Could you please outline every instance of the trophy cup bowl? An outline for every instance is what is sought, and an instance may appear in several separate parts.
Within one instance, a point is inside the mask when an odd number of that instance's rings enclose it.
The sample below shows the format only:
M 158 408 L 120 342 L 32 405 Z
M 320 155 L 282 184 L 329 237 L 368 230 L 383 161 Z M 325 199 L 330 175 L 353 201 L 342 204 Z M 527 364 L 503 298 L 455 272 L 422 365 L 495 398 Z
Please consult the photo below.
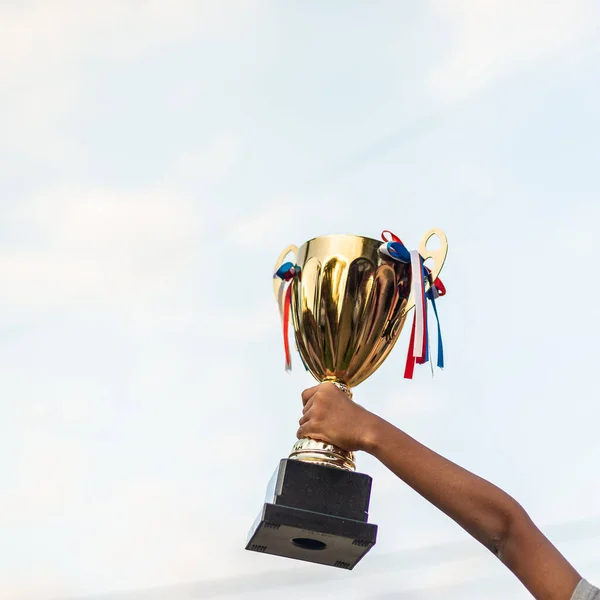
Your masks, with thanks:
M 390 353 L 399 337 L 409 311 L 415 305 L 411 295 L 411 265 L 392 259 L 381 252 L 381 240 L 352 235 L 326 235 L 309 240 L 300 247 L 289 246 L 279 256 L 275 272 L 289 254 L 294 254 L 299 275 L 291 280 L 290 311 L 297 349 L 306 369 L 320 382 L 332 382 L 352 398 L 351 389 L 374 373 Z M 247 549 L 350 569 L 375 545 L 377 526 L 367 522 L 372 477 L 355 471 L 354 453 L 321 441 L 306 438 L 297 441 L 288 459 L 282 460 L 269 485 L 265 504 L 250 532 Z M 434 229 L 425 235 L 418 250 L 424 260 L 432 259 L 431 281 L 435 281 L 443 265 L 447 252 L 446 237 L 440 230 Z M 440 238 L 441 246 L 435 250 L 427 250 L 427 242 L 434 234 Z M 276 294 L 280 292 L 279 284 L 274 282 Z
M 329 235 L 307 241 L 299 250 L 295 261 L 301 267 L 301 276 L 292 281 L 291 313 L 297 348 L 308 371 L 320 382 L 332 381 L 351 396 L 350 390 L 374 373 L 392 349 L 403 327 L 410 291 L 410 265 L 391 260 L 380 253 L 381 241 L 353 235 Z M 290 458 L 353 470 L 355 466 L 353 454 L 316 440 L 302 439 L 295 444 Z

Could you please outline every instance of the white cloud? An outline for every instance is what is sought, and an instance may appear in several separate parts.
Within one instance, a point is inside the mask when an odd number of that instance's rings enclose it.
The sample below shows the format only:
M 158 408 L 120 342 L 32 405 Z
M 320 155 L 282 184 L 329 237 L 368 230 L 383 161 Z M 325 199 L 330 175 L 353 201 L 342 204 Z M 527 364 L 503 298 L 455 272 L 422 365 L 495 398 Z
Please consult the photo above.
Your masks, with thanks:
M 75 0 L 56 0 L 51 3 L 40 0 L 27 3 L 4 3 L 0 11 L 0 78 L 19 84 L 26 75 L 43 77 L 50 71 L 70 66 L 87 53 L 105 57 L 130 57 L 148 49 L 194 36 L 206 39 L 234 39 L 245 30 L 251 29 L 262 13 L 263 2 L 259 0 L 230 0 L 226 3 L 188 0 L 106 0 L 102 2 L 79 2 Z
M 74 493 L 74 481 L 84 473 L 85 459 L 81 447 L 59 436 L 37 428 L 25 428 L 20 431 L 18 446 L 15 453 L 17 479 L 14 487 L 8 486 L 8 493 L 4 494 L 0 503 L 0 523 L 6 524 L 16 520 L 25 521 L 49 515 Z
M 230 174 L 239 157 L 242 146 L 241 140 L 236 136 L 230 133 L 225 133 L 220 135 L 215 139 L 203 150 L 191 153 L 184 153 L 176 162 L 169 175 L 169 179 L 174 178 L 178 181 L 183 183 L 191 181 L 203 185 L 219 184 L 226 176 Z
M 192 201 L 165 190 L 150 188 L 131 191 L 94 188 L 90 189 L 57 189 L 40 193 L 34 199 L 15 208 L 4 221 L 23 243 L 0 246 L 0 275 L 5 287 L 2 303 L 5 313 L 30 314 L 52 309 L 62 304 L 83 300 L 99 301 L 122 306 L 126 297 L 159 294 L 166 291 L 178 281 L 189 260 L 189 245 L 201 243 L 202 224 L 200 211 Z
M 88 522 L 105 523 L 104 532 L 96 531 L 99 560 L 110 570 L 116 570 L 116 578 L 128 579 L 149 579 L 154 582 L 179 580 L 192 577 L 199 572 L 199 564 L 211 563 L 208 539 L 212 539 L 218 529 L 214 524 L 208 523 L 197 497 L 185 497 L 180 489 L 172 489 L 167 482 L 149 479 L 131 479 L 92 506 L 93 518 Z M 124 566 L 122 570 L 117 567 L 120 563 Z
M 244 216 L 232 223 L 227 233 L 227 238 L 232 242 L 241 244 L 248 248 L 256 249 L 273 248 L 273 243 L 279 239 L 285 240 L 280 249 L 291 243 L 300 245 L 307 239 L 316 235 L 322 235 L 317 228 L 325 227 L 324 232 L 330 233 L 331 217 L 344 211 L 345 206 L 344 202 L 331 192 L 311 191 L 306 191 L 293 197 L 285 197 L 277 196 L 257 210 Z M 273 256 L 274 263 L 278 256 Z
M 52 573 L 51 569 L 40 568 L 36 570 L 35 577 L 31 577 L 27 580 L 22 580 L 14 583 L 4 582 L 0 582 L 0 596 L 3 598 L 9 598 L 12 600 L 38 600 L 52 598 L 68 598 L 73 597 L 77 593 L 76 589 L 73 585 L 65 584 L 64 580 L 58 575 Z
M 268 335 L 273 335 L 280 330 L 280 319 L 275 299 L 273 299 L 272 303 L 260 305 L 248 314 L 242 315 L 234 314 L 230 315 L 225 326 L 220 330 L 220 334 L 230 339 L 243 339 L 245 343 L 249 343 L 264 340 Z M 290 340 L 293 334 L 290 331 Z
M 4 524 L 13 528 L 21 522 L 28 528 L 37 523 L 41 532 L 30 540 L 32 547 L 27 562 L 35 573 L 36 586 L 31 583 L 31 573 L 4 573 L 0 581 L 0 594 L 4 598 L 31 598 L 66 597 L 92 592 L 86 585 L 78 587 L 78 577 L 50 576 L 43 563 L 55 564 L 46 547 L 45 538 L 53 528 L 49 523 L 58 518 L 69 525 L 66 547 L 59 539 L 55 546 L 72 550 L 73 539 L 79 546 L 75 564 L 79 563 L 80 575 L 97 568 L 95 577 L 102 590 L 124 589 L 130 586 L 157 585 L 196 579 L 207 572 L 226 575 L 222 565 L 224 552 L 220 524 L 207 518 L 208 507 L 203 506 L 203 496 L 196 491 L 191 494 L 164 481 L 135 478 L 98 492 L 99 496 L 91 500 L 81 495 L 86 476 L 67 478 L 64 473 L 66 456 L 56 457 L 56 439 L 50 445 L 50 457 L 34 468 L 26 470 L 28 483 L 11 492 L 10 497 L 0 504 Z M 68 454 L 72 457 L 81 453 L 81 448 L 75 446 Z M 37 460 L 49 451 L 38 446 Z M 50 441 L 44 436 L 42 442 Z
M 526 2 L 519 0 L 433 0 L 433 8 L 445 18 L 452 31 L 452 46 L 438 65 L 429 73 L 428 82 L 433 93 L 445 101 L 455 101 L 478 91 L 497 79 L 513 71 L 533 63 L 543 57 L 566 47 L 591 30 L 596 9 L 593 0 L 560 0 L 552 2 L 541 0 L 530 0 Z
M 185 154 L 166 170 L 168 175 L 143 187 L 61 186 L 48 187 L 4 210 L 3 226 L 10 235 L 0 241 L 0 278 L 7 288 L 0 298 L 1 322 L 16 324 L 30 318 L 54 313 L 57 309 L 72 308 L 84 302 L 105 306 L 122 314 L 126 310 L 129 323 L 139 328 L 156 328 L 167 322 L 172 324 L 196 322 L 201 314 L 196 297 L 189 292 L 205 267 L 204 236 L 206 229 L 207 205 L 212 193 L 211 189 L 229 177 L 238 159 L 241 142 L 235 134 L 225 133 L 216 137 L 196 154 Z M 261 314 L 251 329 L 255 331 L 266 318 Z
M 233 223 L 228 233 L 228 237 L 230 241 L 248 247 L 263 247 L 269 245 L 272 238 L 278 231 L 285 231 L 294 219 L 294 215 L 289 208 L 289 203 L 282 202 L 277 204 L 266 207 L 252 214 Z
M 75 114 L 82 114 L 79 107 L 82 77 L 90 78 L 89 63 L 131 60 L 158 49 L 190 40 L 237 41 L 247 33 L 254 33 L 259 22 L 264 18 L 266 3 L 262 0 L 230 0 L 223 2 L 184 0 L 105 0 L 101 2 L 79 2 L 75 0 L 36 1 L 30 3 L 0 3 L 0 83 L 4 89 L 0 103 L 0 125 L 3 131 L 0 148 L 6 147 L 11 157 L 16 152 L 54 166 L 64 166 L 71 175 L 75 166 L 86 159 L 80 142 L 70 138 L 65 123 Z M 219 150 L 226 156 L 233 151 L 227 145 Z

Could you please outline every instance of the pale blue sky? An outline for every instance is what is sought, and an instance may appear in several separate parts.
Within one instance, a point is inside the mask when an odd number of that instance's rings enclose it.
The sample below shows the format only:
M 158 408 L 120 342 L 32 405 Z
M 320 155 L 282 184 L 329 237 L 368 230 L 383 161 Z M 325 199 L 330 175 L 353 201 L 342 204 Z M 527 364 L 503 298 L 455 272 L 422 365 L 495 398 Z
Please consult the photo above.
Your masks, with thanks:
M 194 583 L 132 598 L 289 598 L 431 598 L 436 591 L 451 599 L 529 597 L 494 558 L 368 456 L 359 456 L 359 468 L 374 477 L 370 520 L 380 525 L 379 542 L 352 574 L 243 551 L 245 536 L 258 511 L 271 473 L 293 444 L 302 391 L 312 380 L 301 368 L 286 376 L 277 309 L 272 297 L 271 270 L 281 248 L 324 233 L 351 233 L 377 237 L 382 229 L 394 229 L 412 248 L 431 226 L 445 229 L 451 246 L 443 278 L 449 290 L 440 305 L 448 368 L 433 379 L 424 367 L 411 383 L 402 379 L 407 334 L 377 374 L 355 391 L 355 398 L 440 452 L 513 493 L 587 578 L 600 582 L 600 450 L 597 381 L 600 320 L 594 306 L 600 289 L 594 271 L 599 210 L 600 11 L 595 0 L 431 0 L 421 3 L 383 1 L 105 0 L 101 2 L 0 0 L 0 390 L 0 598 L 42 600 Z

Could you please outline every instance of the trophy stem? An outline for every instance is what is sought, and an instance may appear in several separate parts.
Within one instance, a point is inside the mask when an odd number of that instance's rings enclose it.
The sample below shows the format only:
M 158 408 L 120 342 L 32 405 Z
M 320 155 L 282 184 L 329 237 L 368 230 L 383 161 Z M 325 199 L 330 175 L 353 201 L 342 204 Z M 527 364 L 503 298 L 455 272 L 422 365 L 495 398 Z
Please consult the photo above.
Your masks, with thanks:
M 353 452 L 344 450 L 334 445 L 318 440 L 314 440 L 310 438 L 302 438 L 295 443 L 289 457 L 290 459 L 333 467 L 343 470 L 352 471 L 356 471 L 356 466 Z M 352 398 L 352 393 L 349 387 L 345 384 L 334 379 L 325 380 L 333 383 L 342 391 Z

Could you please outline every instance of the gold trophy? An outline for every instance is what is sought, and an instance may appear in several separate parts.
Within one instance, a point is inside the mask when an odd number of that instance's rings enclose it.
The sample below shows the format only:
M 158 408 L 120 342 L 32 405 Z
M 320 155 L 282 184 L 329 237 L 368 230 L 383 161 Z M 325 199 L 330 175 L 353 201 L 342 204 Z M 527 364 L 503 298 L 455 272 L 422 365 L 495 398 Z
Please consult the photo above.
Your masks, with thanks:
M 393 259 L 381 252 L 382 241 L 354 235 L 327 235 L 310 240 L 298 248 L 291 245 L 282 252 L 276 265 L 276 272 L 290 254 L 295 255 L 295 266 L 299 274 L 290 281 L 289 309 L 297 349 L 307 370 L 320 382 L 332 382 L 352 398 L 351 389 L 374 373 L 391 351 L 399 337 L 408 313 L 415 305 L 412 291 L 411 264 Z M 288 459 L 282 459 L 270 482 L 265 503 L 249 534 L 246 549 L 348 569 L 352 569 L 376 543 L 377 526 L 367 522 L 372 479 L 368 475 L 355 472 L 355 458 L 353 453 L 321 441 L 306 438 L 297 441 Z M 448 248 L 445 234 L 436 228 L 424 235 L 418 251 L 424 261 L 432 261 L 424 286 L 425 292 L 437 278 L 443 266 Z M 427 249 L 427 242 L 436 235 L 441 243 L 436 250 Z M 275 293 L 280 295 L 280 286 L 275 282 Z

